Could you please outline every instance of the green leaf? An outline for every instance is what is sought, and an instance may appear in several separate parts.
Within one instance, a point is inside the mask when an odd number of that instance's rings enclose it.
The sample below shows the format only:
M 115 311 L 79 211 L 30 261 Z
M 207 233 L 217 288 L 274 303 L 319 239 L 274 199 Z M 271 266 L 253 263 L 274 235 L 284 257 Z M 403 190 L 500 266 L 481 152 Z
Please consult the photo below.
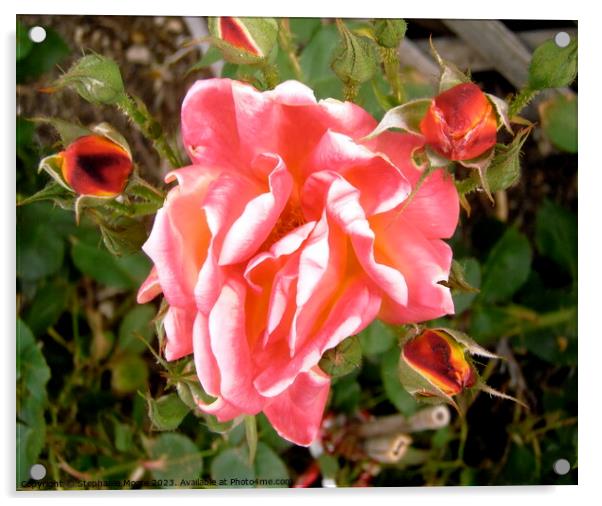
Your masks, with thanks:
M 100 229 L 104 244 L 109 252 L 114 255 L 119 256 L 130 254 L 140 251 L 141 247 L 147 239 L 147 234 L 144 222 L 124 216 L 118 218 L 110 221 L 105 221 L 100 225 Z M 153 213 L 157 211 L 157 207 L 153 205 Z
M 219 49 L 212 45 L 202 56 L 200 60 L 189 68 L 188 73 L 192 73 L 192 72 L 210 67 L 214 63 L 222 59 L 222 55 Z
M 481 284 L 481 270 L 479 262 L 474 258 L 465 258 L 457 261 L 463 272 L 463 278 L 466 283 L 477 290 L 475 291 L 460 291 L 452 290 L 452 297 L 454 302 L 455 316 L 459 315 L 469 308 L 476 297 Z
M 17 477 L 17 486 L 20 487 L 20 482 L 29 480 L 29 470 L 32 464 L 36 463 L 45 443 L 46 427 L 44 416 L 47 400 L 46 385 L 51 376 L 51 372 L 41 351 L 32 333 L 25 323 L 18 319 L 16 330 L 16 350 L 17 384 L 18 388 L 16 438 L 17 461 L 16 465 Z
M 395 341 L 395 332 L 391 327 L 379 320 L 376 320 L 359 334 L 360 343 L 363 353 L 370 356 L 378 355 L 389 350 Z
M 149 263 L 145 256 L 139 253 L 118 258 L 99 246 L 98 242 L 76 240 L 71 249 L 71 256 L 76 267 L 83 273 L 103 284 L 121 289 L 136 289 L 143 280 L 149 269 Z M 92 237 L 98 241 L 98 236 Z
M 46 385 L 51 376 L 51 372 L 41 351 L 31 331 L 23 321 L 18 318 L 16 328 L 17 376 L 28 393 L 26 397 L 30 397 L 40 404 L 41 410 L 46 399 Z
M 333 385 L 332 402 L 333 409 L 347 413 L 354 413 L 358 409 L 361 398 L 361 388 L 355 377 L 355 373 L 347 376 L 335 381 Z
M 21 482 L 27 482 L 30 478 L 29 472 L 32 465 L 38 462 L 40 454 L 44 447 L 46 432 L 46 425 L 42 416 L 36 426 L 29 426 L 18 422 L 16 425 L 16 460 L 17 488 L 21 488 Z
M 60 118 L 46 117 L 41 116 L 30 118 L 30 121 L 37 123 L 46 123 L 51 125 L 56 130 L 60 137 L 64 148 L 80 137 L 92 134 L 91 130 L 83 126 L 78 123 L 74 123 Z
M 126 394 L 135 392 L 140 389 L 143 389 L 146 385 L 148 377 L 148 367 L 145 361 L 137 355 L 128 355 L 120 358 L 112 367 L 112 371 L 111 384 L 114 391 L 121 394 Z
M 153 425 L 154 429 L 162 431 L 171 431 L 176 429 L 190 410 L 188 406 L 181 401 L 177 394 L 173 393 L 161 397 L 156 400 L 150 397 L 147 398 L 148 408 L 148 415 Z
M 537 248 L 542 255 L 550 258 L 568 271 L 576 282 L 577 279 L 578 260 L 577 253 L 577 219 L 576 215 L 546 199 L 539 209 L 536 218 L 535 237 Z
M 577 39 L 573 37 L 568 46 L 561 48 L 552 40 L 548 40 L 535 49 L 531 61 L 529 69 L 529 88 L 533 90 L 539 90 L 549 88 L 562 87 L 570 85 L 576 77 L 577 71 Z
M 73 89 L 85 100 L 93 104 L 117 104 L 126 98 L 125 89 L 119 68 L 115 60 L 96 54 L 90 54 L 79 59 L 54 83 L 55 87 L 60 89 L 66 87 Z
M 70 292 L 70 286 L 62 280 L 56 280 L 41 287 L 24 315 L 24 319 L 35 335 L 41 334 L 49 327 L 55 324 L 58 319 L 67 306 L 67 303 Z
M 246 447 L 240 447 L 238 448 L 230 448 L 223 451 L 214 458 L 211 464 L 211 478 L 216 481 L 219 487 L 249 488 L 253 486 L 252 482 L 256 477 L 254 466 L 250 465 L 248 457 L 248 451 Z
M 473 308 L 470 327 L 470 333 L 480 344 L 487 344 L 495 342 L 499 337 L 504 335 L 508 330 L 514 327 L 516 323 L 516 319 L 512 317 L 504 310 L 488 304 L 482 305 L 475 304 Z
M 300 55 L 299 60 L 302 71 L 308 85 L 313 89 L 317 99 L 336 98 L 342 98 L 340 82 L 330 67 L 330 53 L 323 48 L 329 48 L 337 46 L 339 36 L 335 25 L 328 25 L 320 28 L 311 39 Z
M 257 416 L 259 435 L 260 440 L 266 443 L 277 452 L 280 453 L 291 447 L 292 443 L 278 435 L 277 431 L 276 431 L 263 413 L 259 413 Z
M 560 95 L 538 106 L 543 130 L 549 139 L 557 148 L 570 153 L 577 153 L 578 149 L 578 126 L 577 122 L 578 118 L 577 112 L 578 106 L 576 96 L 568 96 Z
M 71 208 L 73 200 L 74 194 L 55 180 L 49 182 L 46 186 L 31 196 L 22 198 L 18 201 L 18 205 L 20 206 L 32 204 L 36 202 L 47 201 L 51 201 L 63 208 Z
M 33 44 L 27 54 L 17 61 L 16 75 L 17 83 L 22 83 L 36 79 L 52 69 L 66 57 L 70 54 L 70 50 L 68 46 L 57 32 L 51 28 L 45 27 L 46 33 L 46 37 L 44 41 Z
M 381 376 L 386 395 L 390 402 L 403 414 L 407 416 L 412 414 L 418 409 L 418 404 L 404 387 L 401 383 L 399 375 L 399 363 L 400 355 L 399 351 L 396 347 L 394 352 L 387 353 L 384 357 L 381 366 Z
M 296 18 L 296 17 L 289 20 L 291 30 L 294 35 L 295 42 L 302 45 L 306 45 L 313 37 L 317 33 L 321 30 L 322 26 L 320 18 Z
M 155 308 L 150 304 L 144 305 L 137 305 L 128 312 L 122 320 L 119 327 L 118 339 L 118 345 L 122 350 L 126 350 L 135 353 L 142 353 L 146 348 L 145 344 L 136 335 L 142 336 L 147 342 L 151 340 L 153 333 L 152 321 L 155 316 Z
M 275 452 L 265 444 L 259 441 L 257 448 L 257 453 L 254 465 L 249 465 L 248 450 L 246 446 L 226 449 L 214 458 L 211 465 L 211 478 L 217 482 L 218 487 L 248 488 L 253 487 L 284 487 L 289 478 L 288 472 L 285 465 Z
M 45 201 L 25 206 L 18 206 L 17 211 L 17 275 L 23 279 L 36 280 L 55 273 L 59 270 L 63 262 L 65 246 L 63 237 L 74 225 L 72 214 L 55 207 Z
M 277 454 L 268 446 L 260 441 L 257 446 L 257 452 L 255 460 L 255 472 L 258 482 L 257 487 L 279 488 L 286 487 L 289 479 L 289 474 L 286 466 Z
M 532 256 L 531 247 L 527 238 L 515 228 L 509 228 L 492 249 L 483 268 L 483 278 L 479 298 L 488 303 L 509 300 L 512 296 L 524 283 L 528 277 L 530 269 Z
M 134 440 L 133 442 L 134 434 L 133 430 L 128 424 L 122 423 L 115 419 L 113 429 L 114 427 L 114 444 L 116 449 L 121 452 L 127 452 L 131 450 L 134 446 Z
M 181 434 L 173 433 L 167 433 L 161 435 L 152 442 L 149 454 L 150 458 L 155 461 L 151 471 L 152 476 L 158 480 L 174 480 L 174 487 L 185 486 L 181 484 L 182 480 L 195 480 L 201 476 L 203 469 L 203 460 L 196 445 L 187 437 Z M 168 483 L 165 488 L 169 487 Z
M 333 377 L 343 376 L 350 373 L 355 369 L 361 367 L 362 356 L 361 352 L 362 350 L 358 336 L 350 336 L 337 345 L 336 347 L 325 352 L 319 363 L 320 368 L 326 373 Z

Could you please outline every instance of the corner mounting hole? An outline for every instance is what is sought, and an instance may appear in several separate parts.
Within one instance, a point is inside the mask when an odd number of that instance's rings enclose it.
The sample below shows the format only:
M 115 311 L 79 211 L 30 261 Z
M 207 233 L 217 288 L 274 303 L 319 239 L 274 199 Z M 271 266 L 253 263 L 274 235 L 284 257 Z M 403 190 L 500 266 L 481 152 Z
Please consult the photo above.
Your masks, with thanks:
M 47 34 L 45 29 L 43 27 L 39 26 L 35 26 L 30 29 L 29 34 L 29 38 L 35 43 L 39 43 L 43 42 L 46 38 Z
M 570 35 L 566 32 L 560 32 L 555 35 L 555 36 L 554 40 L 557 46 L 561 48 L 567 47 L 570 43 Z
M 571 467 L 569 461 L 565 459 L 558 459 L 554 464 L 554 471 L 559 475 L 565 475 L 569 472 Z

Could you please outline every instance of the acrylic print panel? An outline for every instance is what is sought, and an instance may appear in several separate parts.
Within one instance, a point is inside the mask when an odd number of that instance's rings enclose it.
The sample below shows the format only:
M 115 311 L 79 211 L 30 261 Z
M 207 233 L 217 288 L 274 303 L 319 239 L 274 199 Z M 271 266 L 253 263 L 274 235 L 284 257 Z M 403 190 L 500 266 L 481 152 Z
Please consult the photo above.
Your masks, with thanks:
M 420 487 L 432 485 L 577 484 L 577 22 L 570 21 L 271 18 L 219 18 L 20 15 L 16 26 L 17 128 L 17 421 L 16 489 L 70 490 L 253 487 Z

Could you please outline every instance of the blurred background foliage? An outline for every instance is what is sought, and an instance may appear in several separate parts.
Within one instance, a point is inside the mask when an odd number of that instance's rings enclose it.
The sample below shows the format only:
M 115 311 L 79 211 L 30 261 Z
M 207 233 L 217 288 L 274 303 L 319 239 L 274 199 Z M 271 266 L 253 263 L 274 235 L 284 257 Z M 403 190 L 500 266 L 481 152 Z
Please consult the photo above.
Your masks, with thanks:
M 481 393 L 471 400 L 465 418 L 454 413 L 449 427 L 413 434 L 413 444 L 399 463 L 371 466 L 342 452 L 324 453 L 316 459 L 306 448 L 295 447 L 278 436 L 261 414 L 257 420 L 258 442 L 254 462 L 250 465 L 244 424 L 221 424 L 188 408 L 186 391 L 196 388 L 188 359 L 172 364 L 169 375 L 153 353 L 158 348 L 154 322 L 159 304 L 136 305 L 135 294 L 151 265 L 142 252 L 115 258 L 104 247 L 99 229 L 85 220 L 77 227 L 72 213 L 45 201 L 17 207 L 17 487 L 28 481 L 31 464 L 42 463 L 53 480 L 156 479 L 164 486 L 180 485 L 181 480 L 246 478 L 285 479 L 320 487 L 319 476 L 334 478 L 340 487 L 363 483 L 378 486 L 545 484 L 577 483 L 577 103 L 575 83 L 572 92 L 546 96 L 531 113 L 538 126 L 524 147 L 521 180 L 513 187 L 496 195 L 496 208 L 480 193 L 470 193 L 471 215 L 462 214 L 460 226 L 451 241 L 454 253 L 478 293 L 454 293 L 456 316 L 429 323 L 464 330 L 480 344 L 504 357 L 504 361 L 482 361 L 481 374 L 492 386 L 523 401 L 529 408 Z M 80 120 L 84 124 L 107 119 L 129 139 L 143 175 L 157 182 L 165 170 L 145 139 L 111 108 L 91 107 L 72 93 L 48 96 L 39 92 L 86 48 L 118 60 L 128 88 L 133 88 L 176 139 L 178 105 L 189 83 L 209 75 L 220 54 L 200 54 L 196 46 L 181 47 L 191 36 L 182 18 L 145 18 L 20 16 L 17 27 L 17 198 L 34 194 L 48 182 L 36 173 L 39 159 L 60 149 L 52 131 L 27 119 L 42 115 Z M 327 412 L 354 421 L 359 414 L 376 416 L 400 413 L 409 416 L 421 408 L 400 385 L 397 372 L 399 331 L 376 321 L 358 336 L 351 372 L 334 379 Z M 332 20 L 290 19 L 303 80 L 315 90 L 317 98 L 342 98 L 342 85 L 330 68 L 331 52 L 340 39 Z M 381 71 L 360 87 L 357 101 L 378 119 L 394 103 Z M 407 98 L 430 97 L 435 91 L 431 78 L 404 66 L 402 84 Z M 473 73 L 471 78 L 487 91 L 503 97 L 517 90 L 498 73 L 488 70 Z M 450 37 L 444 25 L 433 20 L 408 20 L 409 38 Z M 263 84 L 255 67 L 225 63 L 221 75 Z M 297 75 L 283 50 L 273 56 L 282 81 Z M 513 23 L 510 30 L 554 29 L 568 22 Z M 34 44 L 26 34 L 36 24 L 46 27 L 46 41 Z M 569 474 L 558 476 L 552 466 L 561 457 L 573 466 Z M 361 31 L 365 23 L 358 20 L 347 25 Z

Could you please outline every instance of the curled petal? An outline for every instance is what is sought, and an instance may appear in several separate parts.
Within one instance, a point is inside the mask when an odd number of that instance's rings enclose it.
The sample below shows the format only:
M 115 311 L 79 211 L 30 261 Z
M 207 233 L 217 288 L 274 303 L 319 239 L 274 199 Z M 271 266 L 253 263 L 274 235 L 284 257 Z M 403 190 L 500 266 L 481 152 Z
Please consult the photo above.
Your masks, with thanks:
M 171 306 L 167 312 L 163 322 L 166 334 L 165 358 L 169 361 L 173 361 L 193 353 L 192 337 L 193 339 L 193 324 L 196 312 L 194 306 L 182 308 Z
M 162 292 L 157 273 L 156 267 L 152 267 L 151 271 L 146 279 L 140 287 L 137 294 L 137 302 L 140 304 L 145 304 L 153 299 Z

